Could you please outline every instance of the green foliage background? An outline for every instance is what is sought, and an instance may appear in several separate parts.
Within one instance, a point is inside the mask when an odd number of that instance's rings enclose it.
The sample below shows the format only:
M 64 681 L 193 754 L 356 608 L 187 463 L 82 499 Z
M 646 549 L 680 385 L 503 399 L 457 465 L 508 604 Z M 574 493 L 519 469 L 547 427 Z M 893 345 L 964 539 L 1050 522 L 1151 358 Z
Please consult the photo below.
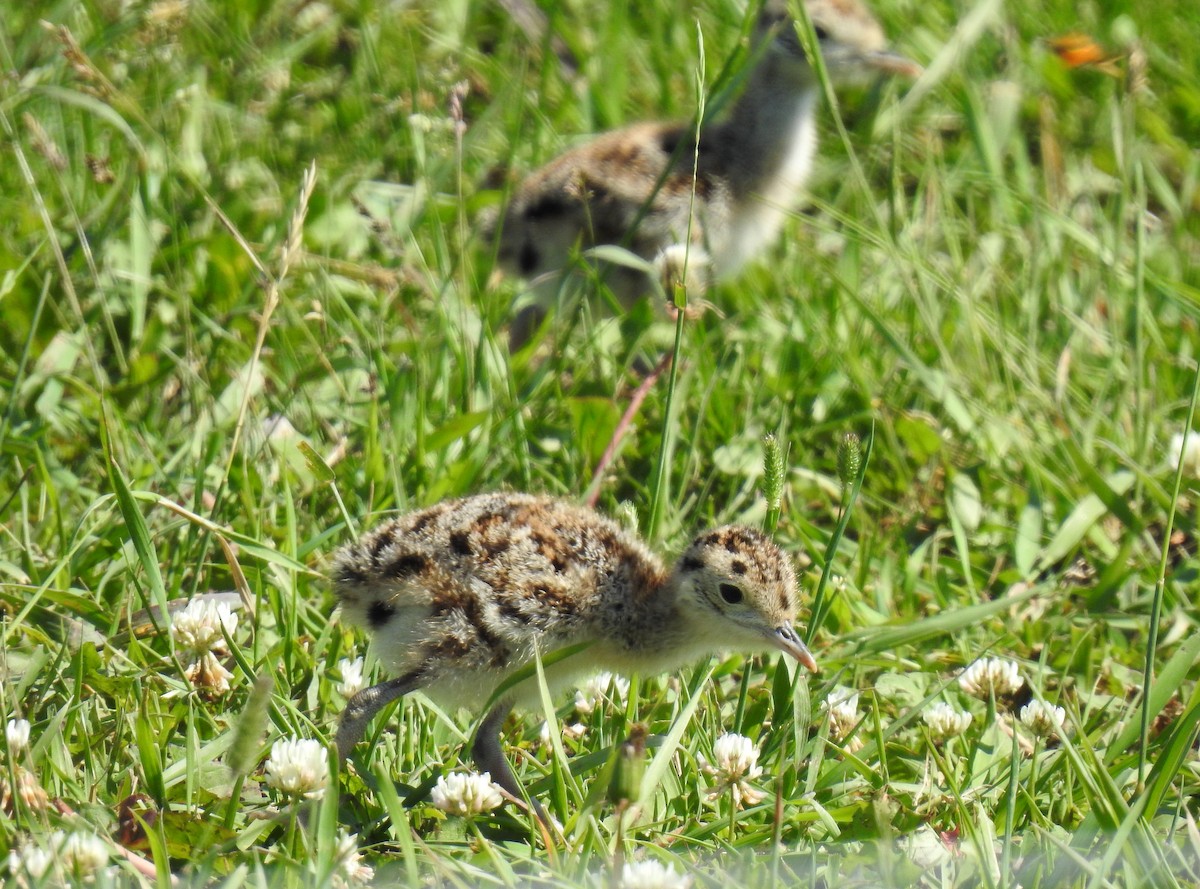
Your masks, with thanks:
M 604 510 L 629 502 L 654 546 L 669 553 L 711 522 L 763 520 L 761 436 L 773 432 L 785 446 L 784 503 L 777 534 L 814 589 L 842 501 L 835 450 L 846 431 L 874 437 L 861 495 L 830 570 L 841 579 L 815 643 L 823 674 L 796 682 L 785 666 L 735 657 L 675 678 L 643 677 L 623 706 L 598 710 L 566 750 L 544 750 L 534 718 L 509 725 L 523 780 L 566 826 L 566 849 L 550 854 L 513 811 L 464 825 L 428 806 L 427 789 L 461 760 L 467 725 L 418 703 L 399 707 L 336 793 L 298 813 L 261 783 L 260 764 L 278 736 L 329 737 L 340 709 L 337 663 L 363 641 L 336 623 L 323 569 L 329 552 L 389 512 L 498 487 L 581 497 L 641 375 L 673 343 L 675 327 L 650 303 L 614 320 L 600 297 L 555 318 L 533 349 L 509 356 L 503 332 L 519 282 L 498 280 L 473 222 L 519 176 L 586 134 L 650 116 L 686 117 L 721 100 L 739 62 L 745 12 L 734 2 L 541 5 L 579 71 L 521 32 L 494 2 L 8 2 L 0 25 L 0 528 L 3 712 L 33 722 L 33 748 L 17 760 L 73 815 L 10 801 L 0 819 L 0 851 L 40 844 L 54 828 L 111 836 L 186 879 L 278 884 L 330 879 L 338 825 L 355 832 L 381 870 L 403 882 L 595 885 L 615 854 L 664 859 L 709 886 L 736 870 L 748 886 L 858 873 L 868 885 L 1167 885 L 1197 880 L 1195 475 L 1178 472 L 1171 438 L 1188 428 L 1197 389 L 1200 23 L 1190 3 L 876 3 L 885 30 L 929 71 L 916 85 L 878 84 L 825 111 L 812 199 L 764 261 L 709 296 L 721 311 L 683 325 L 676 386 L 655 385 L 598 487 Z M 185 679 L 162 618 L 169 601 L 239 586 L 257 607 L 240 613 L 230 693 L 205 697 Z M 761 748 L 768 801 L 739 814 L 707 796 L 698 762 L 723 730 L 748 733 Z M 621 825 L 595 790 L 602 767 L 635 721 L 649 725 L 656 769 L 639 822 Z M 1026 686 L 1020 701 L 971 702 L 957 690 L 955 670 L 985 653 L 1018 659 Z M 860 750 L 832 741 L 821 705 L 838 684 L 861 692 Z M 1014 714 L 1030 695 L 1065 707 L 1063 739 L 1033 746 Z M 934 698 L 974 710 L 972 729 L 944 745 L 930 738 L 920 714 Z M 1069 69 L 1047 41 L 1072 32 L 1089 35 L 1114 57 L 1102 65 Z M 909 839 L 925 826 L 941 833 L 956 854 L 933 867 L 913 863 Z M 117 823 L 126 808 L 146 819 L 131 839 Z M 463 128 L 449 110 L 462 83 Z M 120 864 L 119 879 L 155 881 Z

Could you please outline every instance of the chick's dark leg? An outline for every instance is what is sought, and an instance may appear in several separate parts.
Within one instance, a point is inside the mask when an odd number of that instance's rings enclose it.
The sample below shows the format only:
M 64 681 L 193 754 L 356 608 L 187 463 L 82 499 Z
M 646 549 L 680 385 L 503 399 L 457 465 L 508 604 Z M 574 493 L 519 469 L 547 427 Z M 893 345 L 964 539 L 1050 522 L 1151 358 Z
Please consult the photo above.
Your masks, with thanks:
M 526 800 L 526 794 L 504 756 L 500 738 L 500 731 L 505 720 L 512 708 L 512 701 L 501 701 L 487 714 L 481 722 L 472 747 L 472 757 L 480 769 L 489 773 L 494 782 L 518 800 Z M 537 801 L 529 797 L 529 802 L 540 821 L 547 825 L 551 823 L 545 811 Z
M 421 677 L 421 671 L 414 671 L 370 687 L 359 692 L 351 698 L 341 718 L 335 740 L 339 760 L 345 760 L 352 748 L 361 740 L 370 721 L 381 709 L 419 686 Z
M 543 324 L 548 314 L 547 310 L 544 306 L 537 304 L 530 304 L 520 309 L 510 324 L 509 333 L 509 347 L 510 353 L 516 353 L 526 346 Z

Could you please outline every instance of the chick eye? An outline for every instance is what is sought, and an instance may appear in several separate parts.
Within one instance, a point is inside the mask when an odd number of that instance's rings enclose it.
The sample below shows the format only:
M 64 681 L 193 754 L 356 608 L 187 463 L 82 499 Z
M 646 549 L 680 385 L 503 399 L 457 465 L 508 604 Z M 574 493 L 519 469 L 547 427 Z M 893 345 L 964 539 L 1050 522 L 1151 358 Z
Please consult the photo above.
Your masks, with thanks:
M 719 591 L 721 596 L 726 603 L 733 605 L 742 602 L 744 596 L 743 592 L 738 586 L 728 583 L 722 583 L 719 587 Z

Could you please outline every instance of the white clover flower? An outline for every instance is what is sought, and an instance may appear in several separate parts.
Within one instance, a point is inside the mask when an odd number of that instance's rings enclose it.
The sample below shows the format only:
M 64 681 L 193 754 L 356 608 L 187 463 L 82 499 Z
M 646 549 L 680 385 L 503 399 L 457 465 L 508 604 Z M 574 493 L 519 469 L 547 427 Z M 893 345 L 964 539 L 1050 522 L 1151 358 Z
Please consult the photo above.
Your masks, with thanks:
M 852 753 L 860 749 L 865 745 L 859 737 L 848 738 L 860 720 L 860 715 L 858 710 L 859 694 L 853 690 L 839 686 L 834 689 L 823 705 L 828 712 L 830 723 L 830 735 L 837 741 L 846 743 L 846 749 Z
M 40 881 L 49 871 L 53 864 L 55 857 L 54 850 L 28 845 L 17 851 L 10 851 L 7 860 L 8 871 L 13 878 L 17 880 L 18 885 L 26 885 L 25 877 L 35 882 Z M 60 839 L 62 834 L 58 832 Z
M 588 726 L 581 723 L 575 723 L 571 724 L 564 724 L 562 727 L 562 734 L 564 739 L 576 742 L 580 741 L 588 731 Z
M 364 658 L 360 656 L 352 660 L 344 658 L 338 660 L 338 669 L 341 676 L 341 681 L 336 688 L 339 694 L 348 699 L 351 698 L 365 687 L 364 668 Z
M 736 733 L 724 733 L 716 742 L 713 749 L 716 765 L 722 772 L 733 777 L 757 778 L 761 773 L 761 768 L 757 764 L 759 752 L 753 741 L 749 738 Z
M 335 14 L 332 8 L 327 3 L 308 3 L 298 11 L 293 20 L 293 26 L 298 33 L 304 34 L 318 29 L 324 26 L 332 20 Z
M 735 733 L 725 733 L 719 737 L 713 746 L 714 764 L 707 763 L 703 757 L 698 758 L 703 772 L 716 780 L 706 793 L 711 799 L 723 794 L 727 791 L 731 794 L 735 807 L 739 808 L 744 804 L 755 805 L 767 796 L 764 792 L 753 787 L 749 782 L 758 778 L 763 773 L 758 763 L 759 752 L 752 739 Z
M 55 849 L 64 869 L 73 876 L 88 881 L 105 868 L 109 861 L 110 855 L 109 846 L 96 835 L 74 832 L 64 837 L 62 831 L 55 831 L 51 838 L 51 844 Z
M 1057 734 L 1061 731 L 1065 720 L 1065 710 L 1061 707 L 1054 706 L 1035 699 L 1021 708 L 1019 715 L 1020 720 L 1035 736 L 1047 738 Z
M 237 617 L 227 603 L 198 598 L 193 600 L 172 618 L 171 631 L 176 646 L 190 653 L 200 654 L 212 651 L 227 653 L 228 649 L 225 639 L 225 632 L 232 636 L 237 627 Z
M 682 874 L 656 860 L 651 859 L 643 861 L 626 863 L 622 871 L 620 885 L 621 889 L 689 889 L 693 883 L 690 875 Z
M 923 869 L 930 869 L 948 863 L 953 857 L 951 850 L 938 832 L 928 825 L 924 825 L 902 839 L 903 850 L 912 862 Z
M 29 746 L 31 726 L 26 719 L 9 719 L 6 724 L 6 739 L 10 756 L 15 759 L 21 755 Z
M 992 695 L 998 697 L 1013 694 L 1021 687 L 1022 683 L 1016 662 L 1006 659 L 989 657 L 979 659 L 963 670 L 958 679 L 960 687 L 968 694 L 986 700 Z
M 374 878 L 374 868 L 362 862 L 362 857 L 357 845 L 357 835 L 347 833 L 343 830 L 339 834 L 335 860 L 338 868 L 331 878 L 331 885 L 336 889 L 350 889 L 354 886 L 364 885 Z
M 653 262 L 654 270 L 670 302 L 677 286 L 682 286 L 690 297 L 699 297 L 706 290 L 711 271 L 711 257 L 700 247 L 675 244 L 668 246 L 659 252 Z
M 574 706 L 577 712 L 582 715 L 588 715 L 592 713 L 599 702 L 605 699 L 610 687 L 615 692 L 613 702 L 619 696 L 622 701 L 627 699 L 630 684 L 628 679 L 606 671 L 597 674 L 586 682 L 575 694 Z
M 1169 452 L 1172 459 L 1172 468 L 1182 463 L 1184 477 L 1200 478 L 1200 433 L 1190 430 L 1185 433 L 1177 433 L 1172 436 Z
M 960 735 L 970 726 L 972 719 L 971 712 L 957 710 L 948 703 L 940 701 L 928 707 L 922 715 L 932 734 L 935 738 L 948 738 Z
M 265 765 L 264 777 L 267 784 L 291 797 L 316 799 L 323 796 L 329 777 L 327 751 L 319 741 L 311 739 L 290 738 L 277 740 L 272 746 L 270 755 Z
M 271 99 L 275 99 L 279 93 L 288 88 L 291 80 L 289 68 L 284 65 L 273 65 L 263 72 L 262 81 L 263 92 Z M 267 419 L 263 426 L 268 426 L 275 417 Z M 286 418 L 281 418 L 286 422 Z
M 37 779 L 36 775 L 19 764 L 20 756 L 28 749 L 31 726 L 26 719 L 12 719 L 7 721 L 5 733 L 10 757 L 12 761 L 12 774 L 15 778 L 15 787 L 9 780 L 10 771 L 6 770 L 0 771 L 0 810 L 12 814 L 15 808 L 14 797 L 19 797 L 27 808 L 34 811 L 42 811 L 49 807 L 49 798 Z
M 218 657 L 230 655 L 224 633 L 233 635 L 237 625 L 237 616 L 225 602 L 215 602 L 210 599 L 195 599 L 172 618 L 171 633 L 177 649 L 185 662 L 185 675 L 195 686 L 221 694 L 229 690 L 229 680 L 233 674 L 224 667 Z
M 442 775 L 431 793 L 431 801 L 434 806 L 450 814 L 468 817 L 481 814 L 499 807 L 503 802 L 503 798 L 497 785 L 492 782 L 489 773 L 473 773 Z
M 578 743 L 588 732 L 588 726 L 581 723 L 559 723 L 562 739 Z M 551 745 L 550 723 L 546 721 L 541 722 L 538 733 L 541 744 L 547 747 Z

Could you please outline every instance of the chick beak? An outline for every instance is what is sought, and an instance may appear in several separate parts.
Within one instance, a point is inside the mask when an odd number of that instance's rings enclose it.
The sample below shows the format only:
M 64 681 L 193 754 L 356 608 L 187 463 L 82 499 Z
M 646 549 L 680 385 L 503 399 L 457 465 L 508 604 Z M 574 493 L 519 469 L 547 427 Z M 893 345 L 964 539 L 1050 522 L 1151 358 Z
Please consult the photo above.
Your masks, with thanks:
M 768 631 L 767 636 L 771 644 L 793 657 L 805 668 L 814 673 L 819 671 L 817 663 L 810 652 L 790 625 L 783 625 L 772 631 Z
M 886 74 L 903 76 L 914 79 L 922 74 L 924 70 L 921 65 L 897 53 L 887 50 L 882 50 L 866 53 L 863 58 L 863 62 L 867 67 Z

